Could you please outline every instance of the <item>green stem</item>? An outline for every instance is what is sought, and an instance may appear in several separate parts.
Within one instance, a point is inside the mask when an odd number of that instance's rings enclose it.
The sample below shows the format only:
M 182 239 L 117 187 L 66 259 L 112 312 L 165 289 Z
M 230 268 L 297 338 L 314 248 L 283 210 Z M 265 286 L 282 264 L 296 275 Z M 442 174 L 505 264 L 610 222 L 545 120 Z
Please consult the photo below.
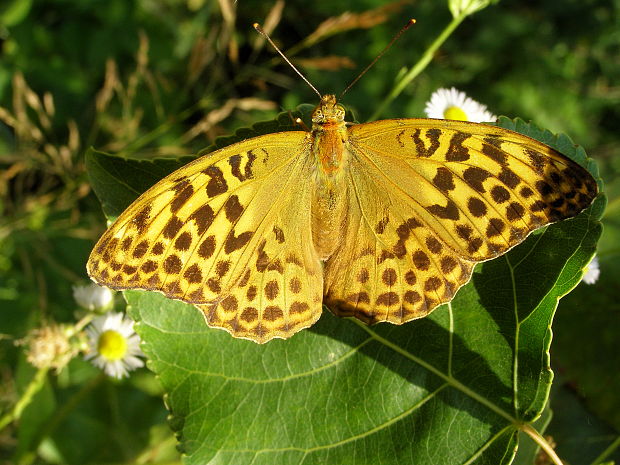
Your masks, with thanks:
M 22 395 L 15 404 L 12 410 L 4 415 L 0 418 L 0 430 L 4 429 L 7 425 L 20 418 L 23 411 L 32 401 L 35 395 L 40 391 L 44 384 L 49 368 L 45 367 L 46 368 L 39 368 L 30 382 Z
M 618 436 L 596 459 L 595 458 L 591 465 L 599 465 L 620 447 L 620 436 Z
M 464 19 L 467 15 L 463 14 L 457 17 L 454 17 L 448 25 L 433 42 L 418 61 L 403 77 L 394 87 L 388 95 L 378 107 L 369 119 L 369 121 L 374 121 L 381 115 L 389 104 L 409 85 L 411 81 L 421 73 L 431 61 L 435 53 L 438 49 L 446 40 Z
M 551 446 L 544 437 L 541 436 L 539 432 L 534 429 L 531 425 L 527 424 L 522 424 L 520 429 L 536 442 L 544 451 L 552 461 L 556 465 L 564 465 L 564 464 Z

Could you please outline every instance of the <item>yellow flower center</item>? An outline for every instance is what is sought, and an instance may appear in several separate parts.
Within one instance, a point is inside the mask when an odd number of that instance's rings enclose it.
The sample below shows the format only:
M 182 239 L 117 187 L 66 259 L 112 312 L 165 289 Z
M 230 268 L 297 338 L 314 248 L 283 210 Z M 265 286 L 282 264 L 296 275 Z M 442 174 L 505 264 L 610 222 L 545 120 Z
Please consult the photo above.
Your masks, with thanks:
M 444 110 L 444 118 L 446 119 L 464 121 L 468 121 L 468 118 L 465 112 L 461 109 L 457 107 L 453 106 L 452 106 Z
M 107 330 L 100 335 L 97 348 L 100 355 L 109 360 L 113 361 L 122 359 L 127 354 L 127 342 L 125 337 L 115 330 Z

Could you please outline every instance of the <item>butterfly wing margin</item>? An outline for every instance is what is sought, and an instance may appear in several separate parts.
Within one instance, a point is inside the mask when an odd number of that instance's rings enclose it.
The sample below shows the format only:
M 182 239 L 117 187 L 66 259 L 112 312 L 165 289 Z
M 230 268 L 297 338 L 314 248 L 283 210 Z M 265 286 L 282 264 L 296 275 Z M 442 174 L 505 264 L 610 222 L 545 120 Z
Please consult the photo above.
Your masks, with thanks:
M 376 167 L 388 179 L 395 180 L 404 194 L 416 200 L 418 213 L 427 224 L 436 231 L 438 237 L 462 258 L 479 261 L 496 257 L 522 241 L 532 231 L 547 224 L 574 216 L 591 204 L 597 193 L 596 181 L 584 168 L 555 150 L 536 140 L 509 130 L 489 125 L 446 120 L 402 119 L 355 125 L 350 128 L 350 143 L 357 156 Z
M 310 202 L 310 167 L 309 148 L 305 132 L 288 132 L 262 136 L 227 147 L 200 158 L 167 176 L 143 194 L 117 218 L 95 246 L 87 264 L 88 273 L 96 283 L 116 289 L 142 289 L 159 291 L 168 297 L 197 305 L 204 311 L 209 324 L 229 330 L 234 335 L 264 342 L 272 337 L 287 337 L 317 320 L 321 313 L 320 294 L 323 285 L 319 259 L 311 247 Z M 292 287 L 289 281 L 299 278 Z

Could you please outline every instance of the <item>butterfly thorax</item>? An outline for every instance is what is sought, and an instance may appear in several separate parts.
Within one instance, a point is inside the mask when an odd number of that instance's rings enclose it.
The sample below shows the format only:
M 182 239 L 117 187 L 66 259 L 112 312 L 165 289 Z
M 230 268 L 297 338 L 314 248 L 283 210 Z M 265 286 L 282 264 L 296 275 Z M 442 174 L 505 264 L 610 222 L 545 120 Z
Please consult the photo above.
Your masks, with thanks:
M 349 156 L 347 145 L 348 135 L 345 120 L 345 109 L 338 104 L 334 95 L 324 95 L 312 115 L 312 152 L 317 165 L 316 179 L 312 209 L 312 228 L 314 245 L 321 259 L 325 260 L 333 254 L 339 244 L 343 231 L 343 227 L 347 212 L 345 171 Z
M 347 160 L 347 153 L 345 146 L 347 139 L 347 132 L 345 120 L 345 111 L 343 107 L 337 103 L 334 95 L 326 95 L 321 98 L 321 102 L 314 110 L 312 114 L 312 130 L 313 144 L 312 149 L 323 173 L 328 176 L 337 175 Z

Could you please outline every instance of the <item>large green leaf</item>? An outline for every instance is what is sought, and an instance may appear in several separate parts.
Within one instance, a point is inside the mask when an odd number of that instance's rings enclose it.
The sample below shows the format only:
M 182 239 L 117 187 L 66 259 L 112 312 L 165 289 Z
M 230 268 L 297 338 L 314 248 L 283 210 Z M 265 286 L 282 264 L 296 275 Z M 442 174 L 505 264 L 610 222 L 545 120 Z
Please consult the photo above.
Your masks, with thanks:
M 520 425 L 537 420 L 546 405 L 552 378 L 548 351 L 551 340 L 551 323 L 558 300 L 575 286 L 594 251 L 601 229 L 599 220 L 606 203 L 603 195 L 592 206 L 576 218 L 558 223 L 536 233 L 506 255 L 478 266 L 470 283 L 460 290 L 454 300 L 433 312 L 429 317 L 400 326 L 381 324 L 370 328 L 354 320 L 334 318 L 327 310 L 317 324 L 286 341 L 277 340 L 261 346 L 245 340 L 236 340 L 223 331 L 207 328 L 200 312 L 190 305 L 166 299 L 161 294 L 138 291 L 125 292 L 131 316 L 136 320 L 150 368 L 158 375 L 167 393 L 166 401 L 188 463 L 317 464 L 403 463 L 428 464 L 507 464 L 513 460 Z M 543 140 L 584 164 L 596 175 L 592 162 L 564 136 L 557 137 L 519 121 L 501 120 L 499 124 Z M 131 179 L 109 179 L 103 169 L 90 177 L 107 188 L 94 187 L 100 196 L 115 184 L 132 185 Z M 116 211 L 125 207 L 127 198 L 117 198 Z M 112 176 L 116 178 L 126 172 L 117 165 Z M 92 152 L 93 161 L 107 156 Z

